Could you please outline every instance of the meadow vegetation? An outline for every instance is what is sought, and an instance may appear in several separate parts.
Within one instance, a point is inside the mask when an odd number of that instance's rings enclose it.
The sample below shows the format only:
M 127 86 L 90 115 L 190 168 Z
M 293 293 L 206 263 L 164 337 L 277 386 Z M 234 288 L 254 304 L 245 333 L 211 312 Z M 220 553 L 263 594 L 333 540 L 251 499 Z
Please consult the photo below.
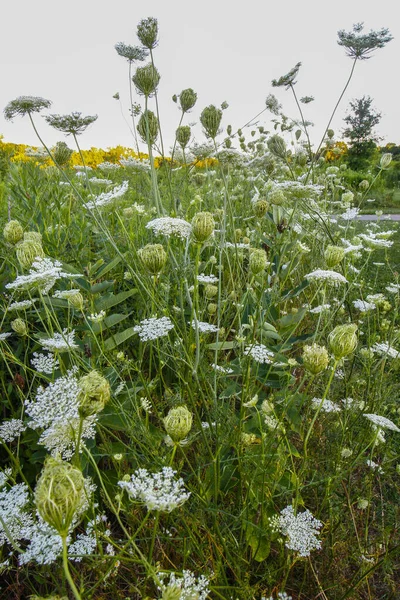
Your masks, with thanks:
M 96 116 L 53 114 L 50 100 L 26 95 L 11 101 L 4 110 L 7 119 L 23 117 L 38 133 L 38 148 L 28 149 L 0 143 L 1 293 L 0 350 L 1 354 L 0 597 L 42 599 L 285 600 L 399 598 L 400 386 L 400 290 L 397 223 L 384 220 L 362 223 L 356 218 L 362 208 L 374 213 L 378 191 L 397 181 L 398 156 L 388 148 L 378 151 L 361 174 L 347 168 L 344 148 L 329 127 L 357 64 L 392 39 L 387 29 L 365 33 L 360 23 L 338 37 L 351 60 L 351 73 L 318 147 L 310 143 L 310 124 L 304 116 L 313 98 L 296 94 L 300 63 L 271 85 L 285 88 L 295 97 L 300 117 L 289 118 L 271 92 L 263 110 L 273 114 L 274 132 L 250 121 L 238 131 L 224 121 L 225 104 L 205 107 L 198 115 L 206 140 L 192 144 L 188 115 L 197 111 L 197 93 L 189 87 L 173 98 L 179 112 L 175 145 L 167 152 L 163 142 L 157 92 L 161 77 L 155 65 L 159 23 L 150 17 L 138 23 L 139 46 L 117 43 L 116 52 L 129 63 L 132 149 L 82 151 L 80 139 L 88 126 L 95 127 Z M 51 149 L 41 137 L 38 112 L 74 146 L 74 152 L 63 140 Z

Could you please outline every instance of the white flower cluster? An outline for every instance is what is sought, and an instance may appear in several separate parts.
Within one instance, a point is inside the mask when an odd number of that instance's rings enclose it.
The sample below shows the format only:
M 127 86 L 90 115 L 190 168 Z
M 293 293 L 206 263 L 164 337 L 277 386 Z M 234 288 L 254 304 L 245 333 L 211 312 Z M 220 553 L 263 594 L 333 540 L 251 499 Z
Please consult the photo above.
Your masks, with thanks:
M 324 398 L 323 403 L 321 398 L 316 398 L 316 397 L 311 400 L 311 405 L 313 409 L 317 410 L 320 408 L 321 412 L 330 413 L 336 413 L 341 411 L 341 407 L 332 401 Z
M 39 353 L 34 352 L 31 360 L 31 364 L 37 372 L 42 373 L 49 375 L 52 375 L 54 370 L 58 368 L 59 364 L 58 358 L 57 360 L 51 352 L 47 355 Z
M 342 219 L 347 220 L 352 220 L 356 219 L 360 211 L 360 209 L 358 208 L 349 208 L 341 215 L 340 215 Z
M 376 305 L 372 302 L 369 302 L 359 299 L 354 301 L 353 300 L 353 304 L 356 309 L 363 313 L 376 309 Z
M 183 570 L 182 577 L 177 577 L 174 572 L 170 574 L 168 583 L 164 582 L 167 575 L 166 573 L 158 573 L 157 576 L 161 583 L 159 590 L 163 592 L 163 597 L 169 597 L 168 590 L 180 590 L 179 600 L 205 600 L 209 594 L 209 580 L 203 575 L 197 578 L 194 575 L 190 570 Z M 177 597 L 177 595 L 173 593 L 173 597 Z
M 318 269 L 306 275 L 305 278 L 310 281 L 325 281 L 328 283 L 336 284 L 341 283 L 347 283 L 347 279 L 341 274 L 337 272 L 330 270 L 326 270 Z
M 282 535 L 287 536 L 286 547 L 297 552 L 300 556 L 305 557 L 309 556 L 311 551 L 317 549 L 321 549 L 321 541 L 316 538 L 322 526 L 321 522 L 313 517 L 310 511 L 306 511 L 295 515 L 293 507 L 289 505 L 280 512 L 279 525 Z
M 212 369 L 222 374 L 231 374 L 234 372 L 232 368 L 226 367 L 221 366 L 214 363 L 210 365 Z
M 378 427 L 386 428 L 393 431 L 400 432 L 400 429 L 389 419 L 385 417 L 379 415 L 373 414 L 363 414 L 364 418 L 365 417 L 375 425 Z
M 100 515 L 95 519 L 97 520 L 90 521 L 87 525 L 85 533 L 79 533 L 76 538 L 75 542 L 74 542 L 69 546 L 68 551 L 69 558 L 76 562 L 81 562 L 83 557 L 87 555 L 92 554 L 96 548 L 97 544 L 96 531 L 95 532 L 96 523 L 101 519 Z
M 138 171 L 148 171 L 151 169 L 150 160 L 148 159 L 138 159 L 134 157 L 129 157 L 125 159 L 121 157 L 120 161 L 119 161 L 122 166 L 126 168 L 130 168 L 134 169 Z
M 0 491 L 0 547 L 5 543 L 14 540 L 20 540 L 23 536 L 23 529 L 32 525 L 33 522 L 31 514 L 24 512 L 29 502 L 29 492 L 26 483 L 19 483 L 10 488 L 4 487 Z M 11 536 L 12 540 L 9 540 L 8 536 Z
M 25 400 L 26 412 L 31 419 L 28 425 L 33 429 L 43 429 L 38 443 L 43 445 L 54 455 L 61 453 L 64 459 L 68 459 L 72 457 L 75 449 L 75 445 L 80 423 L 78 394 L 80 390 L 76 374 L 77 368 L 73 368 L 64 376 L 51 383 L 45 388 L 39 387 L 34 400 Z M 96 414 L 83 420 L 81 440 L 95 438 L 95 432 Z
M 109 162 L 105 161 L 107 162 L 105 162 L 98 164 L 97 168 L 104 171 L 112 171 L 120 168 L 120 165 Z
M 26 548 L 25 552 L 19 555 L 19 564 L 23 565 L 34 562 L 40 565 L 47 565 L 56 561 L 62 552 L 62 538 L 55 529 L 38 517 L 37 521 L 23 528 L 21 532 L 21 539 L 28 539 L 29 543 Z
M 7 289 L 20 290 L 30 290 L 37 287 L 42 294 L 47 295 L 50 290 L 58 279 L 65 278 L 81 277 L 83 275 L 62 272 L 62 265 L 59 261 L 48 258 L 43 258 L 37 257 L 32 265 L 28 275 L 19 275 L 14 282 L 10 283 L 5 286 Z
M 67 329 L 63 329 L 62 334 L 55 332 L 52 338 L 43 338 L 38 341 L 42 347 L 50 352 L 56 352 L 54 351 L 62 352 L 67 351 L 78 348 L 78 346 L 74 340 L 75 331 L 73 330 L 68 333 Z
M 200 333 L 215 333 L 218 331 L 218 327 L 212 324 L 211 324 L 194 319 L 191 323 L 191 325 L 194 330 L 198 329 Z
M 391 293 L 395 293 L 393 294 L 399 293 L 400 289 L 400 285 L 398 284 L 390 284 L 390 285 L 386 287 L 386 290 L 390 292 Z
M 393 358 L 395 359 L 400 357 L 400 353 L 391 346 L 386 342 L 382 342 L 380 343 L 376 342 L 371 348 L 372 351 L 378 355 Z
M 113 181 L 108 179 L 93 177 L 89 179 L 89 180 L 91 184 L 106 185 L 112 185 L 113 183 Z
M 130 497 L 144 502 L 148 510 L 155 510 L 165 512 L 170 512 L 185 503 L 191 494 L 185 491 L 184 483 L 181 478 L 175 479 L 176 472 L 170 467 L 163 467 L 162 471 L 157 473 L 150 473 L 145 469 L 138 469 L 131 477 L 131 482 L 119 481 L 118 484 L 122 489 L 125 489 Z
M 276 599 L 277 600 L 292 600 L 292 596 L 290 596 L 285 592 L 278 592 Z M 262 600 L 274 600 L 273 596 L 271 596 L 268 598 L 267 598 L 263 596 L 261 599 Z
M 106 311 L 104 310 L 102 310 L 98 313 L 90 314 L 87 319 L 94 323 L 99 323 L 103 321 L 106 316 Z
M 217 277 L 214 275 L 208 275 L 200 274 L 202 275 L 198 275 L 197 278 L 198 282 L 204 284 L 213 284 L 218 282 L 218 277 Z
M 182 239 L 188 239 L 191 234 L 191 224 L 186 221 L 182 219 L 169 217 L 161 217 L 151 221 L 146 224 L 146 229 L 152 230 L 155 235 L 176 236 Z
M 170 319 L 167 317 L 158 318 L 152 317 L 144 320 L 134 327 L 134 331 L 139 334 L 140 341 L 145 341 L 154 340 L 167 335 L 168 333 L 174 326 Z
M 9 311 L 18 310 L 23 310 L 32 306 L 34 302 L 35 302 L 39 299 L 35 298 L 34 298 L 30 300 L 26 300 L 18 302 L 14 302 L 10 304 L 7 310 Z
M 12 334 L 13 333 L 7 332 L 3 332 L 5 333 L 0 333 L 0 341 L 3 341 L 9 338 Z
M 375 234 L 369 231 L 369 234 L 359 234 L 358 238 L 359 237 L 365 241 L 368 246 L 372 249 L 377 248 L 388 248 L 392 246 L 394 242 L 389 240 L 381 239 L 378 234 Z
M 225 248 L 247 249 L 249 249 L 250 245 L 250 241 L 248 244 L 244 243 L 236 243 L 226 242 L 225 244 Z
M 328 304 L 323 304 L 315 307 L 309 310 L 308 312 L 312 314 L 319 314 L 330 309 L 331 308 L 331 304 L 327 303 Z
M 84 207 L 89 210 L 96 208 L 102 207 L 110 204 L 114 199 L 122 197 L 128 190 L 129 184 L 127 180 L 124 180 L 121 185 L 115 187 L 111 190 L 109 192 L 105 192 L 96 197 L 94 200 L 84 204 Z
M 251 346 L 247 346 L 244 353 L 246 356 L 250 356 L 257 362 L 261 364 L 271 364 L 274 357 L 274 353 L 272 351 L 268 350 L 266 346 L 262 344 L 256 344 Z
M 7 442 L 11 442 L 18 437 L 22 433 L 27 429 L 23 422 L 19 419 L 9 419 L 11 420 L 3 421 L 0 425 L 0 441 Z

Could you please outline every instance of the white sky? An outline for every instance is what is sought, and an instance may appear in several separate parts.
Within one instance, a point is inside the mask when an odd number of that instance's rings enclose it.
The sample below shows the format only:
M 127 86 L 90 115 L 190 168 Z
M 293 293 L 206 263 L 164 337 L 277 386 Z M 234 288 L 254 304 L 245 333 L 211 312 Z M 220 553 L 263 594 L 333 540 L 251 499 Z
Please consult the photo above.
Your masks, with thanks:
M 198 94 L 198 102 L 183 124 L 198 121 L 201 110 L 212 102 L 218 106 L 226 100 L 230 107 L 224 112 L 223 127 L 231 123 L 234 129 L 240 127 L 265 107 L 265 99 L 269 93 L 276 93 L 289 117 L 299 118 L 291 92 L 272 88 L 271 80 L 288 72 L 298 61 L 302 62 L 296 89 L 299 96 L 313 95 L 316 101 L 304 107 L 305 117 L 315 123 L 312 139 L 318 141 L 350 71 L 352 61 L 337 44 L 337 29 L 350 30 L 355 22 L 365 21 L 366 30 L 388 27 L 395 39 L 369 59 L 357 64 L 354 77 L 332 126 L 339 135 L 344 126 L 343 119 L 350 100 L 369 94 L 374 100 L 373 106 L 383 115 L 376 132 L 386 140 L 400 143 L 399 97 L 400 33 L 400 0 L 387 0 L 381 3 L 374 0 L 285 0 L 271 2 L 267 0 L 196 0 L 154 0 L 148 3 L 135 0 L 70 0 L 63 2 L 52 0 L 20 0 L 14 3 L 2 1 L 0 47 L 1 78 L 0 97 L 0 133 L 8 141 L 40 146 L 27 118 L 16 117 L 13 123 L 4 121 L 2 110 L 9 101 L 21 95 L 38 95 L 53 101 L 52 113 L 66 114 L 72 111 L 98 115 L 98 119 L 80 138 L 83 149 L 94 146 L 105 148 L 120 144 L 133 148 L 133 138 L 113 96 L 118 90 L 128 120 L 128 63 L 115 52 L 114 45 L 118 40 L 137 46 L 136 27 L 140 19 L 153 15 L 159 22 L 159 44 L 154 53 L 156 65 L 160 71 L 159 100 L 163 135 L 167 147 L 172 144 L 180 113 L 170 97 L 191 86 Z M 46 142 L 50 145 L 66 137 L 48 126 L 42 117 L 37 114 L 36 121 Z M 197 142 L 205 140 L 199 127 L 196 131 Z M 269 129 L 268 112 L 260 120 Z M 73 148 L 73 139 L 66 142 Z

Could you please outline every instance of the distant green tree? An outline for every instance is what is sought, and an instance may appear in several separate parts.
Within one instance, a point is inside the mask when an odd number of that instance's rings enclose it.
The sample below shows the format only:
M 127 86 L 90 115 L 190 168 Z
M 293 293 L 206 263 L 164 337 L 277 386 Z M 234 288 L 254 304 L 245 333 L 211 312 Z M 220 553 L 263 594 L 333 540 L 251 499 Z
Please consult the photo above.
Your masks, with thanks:
M 350 102 L 351 112 L 343 119 L 347 125 L 343 132 L 343 136 L 349 140 L 349 148 L 347 161 L 350 167 L 355 170 L 362 170 L 366 168 L 376 149 L 376 143 L 380 138 L 373 133 L 373 129 L 381 121 L 381 114 L 371 107 L 373 100 L 370 96 L 364 96 L 361 98 Z

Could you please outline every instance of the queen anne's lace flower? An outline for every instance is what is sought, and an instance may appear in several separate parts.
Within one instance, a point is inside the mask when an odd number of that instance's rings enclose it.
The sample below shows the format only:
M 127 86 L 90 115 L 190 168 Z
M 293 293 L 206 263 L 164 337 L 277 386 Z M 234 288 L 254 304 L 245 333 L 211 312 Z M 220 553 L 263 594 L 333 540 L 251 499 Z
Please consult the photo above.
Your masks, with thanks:
M 213 275 L 208 275 L 200 274 L 202 275 L 198 275 L 197 279 L 199 283 L 207 284 L 211 284 L 219 282 L 218 281 L 218 277 L 217 277 Z
M 366 312 L 376 309 L 376 305 L 372 302 L 369 302 L 358 299 L 358 300 L 353 301 L 353 304 L 356 309 L 363 313 Z
M 76 375 L 76 368 L 67 372 L 65 376 L 57 379 L 45 388 L 39 387 L 34 400 L 27 399 L 25 403 L 27 415 L 32 419 L 27 425 L 33 429 L 43 429 L 38 443 L 43 445 L 54 455 L 60 452 L 65 459 L 71 458 L 75 450 L 75 446 L 80 425 L 79 406 L 79 395 L 80 389 Z M 95 438 L 95 431 L 96 415 L 83 419 L 81 436 L 82 440 Z
M 400 429 L 389 419 L 385 417 L 379 415 L 373 414 L 363 414 L 364 418 L 365 417 L 372 422 L 376 426 L 392 430 L 393 431 L 400 432 Z
M 34 352 L 31 361 L 32 366 L 40 373 L 45 373 L 43 374 L 51 375 L 55 369 L 59 367 L 59 361 L 55 358 L 53 354 L 49 353 L 48 355 L 43 354 Z
M 176 236 L 181 238 L 186 239 L 190 237 L 192 228 L 190 223 L 182 219 L 169 217 L 162 217 L 153 220 L 147 223 L 146 228 L 152 230 L 155 235 Z
M 321 412 L 330 413 L 334 413 L 341 412 L 341 407 L 332 401 L 325 398 L 323 402 L 322 401 L 322 399 L 318 398 L 313 398 L 311 402 L 311 406 L 317 411 L 320 407 Z M 321 407 L 321 402 L 322 402 L 322 406 Z
M 36 288 L 44 295 L 47 295 L 49 291 L 54 285 L 57 280 L 61 278 L 67 278 L 82 277 L 82 275 L 76 274 L 66 273 L 62 271 L 62 265 L 59 261 L 48 258 L 43 258 L 37 257 L 35 261 L 32 264 L 30 271 L 28 275 L 21 275 L 16 278 L 14 282 L 10 283 L 5 286 L 7 289 L 20 290 L 30 290 Z
M 165 512 L 170 512 L 184 503 L 190 497 L 190 493 L 185 491 L 184 483 L 181 478 L 175 479 L 176 472 L 170 467 L 164 467 L 161 472 L 155 473 L 150 473 L 145 469 L 138 469 L 131 477 L 131 482 L 119 481 L 118 484 L 121 488 L 126 490 L 131 498 L 144 502 L 148 510 L 155 510 Z
M 325 281 L 329 283 L 335 284 L 342 283 L 347 283 L 347 279 L 339 273 L 331 270 L 326 270 L 318 269 L 306 275 L 305 278 L 310 281 Z
M 272 351 L 268 350 L 266 346 L 262 344 L 256 344 L 251 346 L 247 346 L 244 353 L 246 356 L 250 356 L 257 362 L 261 364 L 265 363 L 266 364 L 271 364 L 274 357 L 274 353 Z
M 144 320 L 134 327 L 134 331 L 138 333 L 141 341 L 145 341 L 154 340 L 167 335 L 168 333 L 174 326 L 170 319 L 167 317 L 158 318 L 152 317 Z
M 86 209 L 90 210 L 108 205 L 115 199 L 123 196 L 127 192 L 129 185 L 128 180 L 123 181 L 121 185 L 114 187 L 111 191 L 102 193 L 93 200 L 89 202 L 84 205 Z
M 157 577 L 161 584 L 159 590 L 163 592 L 163 597 L 179 598 L 179 600 L 206 600 L 209 594 L 209 580 L 203 575 L 197 578 L 194 575 L 190 570 L 183 570 L 182 577 L 177 577 L 175 573 L 169 574 L 169 579 L 168 583 L 165 583 L 166 573 L 158 573 Z M 168 595 L 169 590 L 171 590 L 171 595 Z M 177 593 L 174 594 L 175 589 Z
M 42 347 L 50 352 L 56 352 L 54 351 L 62 352 L 67 351 L 78 348 L 78 346 L 74 340 L 75 331 L 73 330 L 68 333 L 67 329 L 64 329 L 62 334 L 58 333 L 59 332 L 54 333 L 53 338 L 43 338 L 38 341 Z
M 1 423 L 0 428 L 0 440 L 4 442 L 11 442 L 18 437 L 22 433 L 27 429 L 23 422 L 19 419 L 10 419 Z
M 9 534 L 13 540 L 17 540 L 21 539 L 23 529 L 32 525 L 33 521 L 32 516 L 26 510 L 29 500 L 29 492 L 26 483 L 19 483 L 10 488 L 4 486 L 0 491 L 0 548 L 4 543 L 12 541 L 8 538 Z M 3 523 L 7 526 L 5 530 Z
M 400 353 L 386 342 L 382 342 L 380 343 L 376 342 L 371 348 L 372 351 L 378 355 L 393 358 L 398 358 L 400 357 Z
M 321 548 L 321 541 L 316 538 L 322 526 L 321 522 L 313 517 L 310 511 L 306 511 L 295 515 L 293 507 L 289 505 L 280 512 L 279 525 L 282 535 L 287 536 L 286 547 L 297 552 L 300 556 L 305 557 L 309 556 L 312 550 Z
M 0 333 L 0 341 L 4 341 L 9 338 L 12 334 L 13 333 L 7 332 L 3 332 L 5 333 Z
M 37 299 L 38 298 L 34 298 L 30 300 L 26 300 L 18 302 L 13 302 L 12 305 L 11 303 L 7 309 L 7 311 L 19 310 L 23 310 L 28 308 L 32 306 L 35 301 L 36 303 Z
M 211 324 L 194 319 L 191 323 L 192 328 L 196 330 L 197 329 L 202 333 L 215 333 L 218 331 L 218 327 L 212 324 Z

